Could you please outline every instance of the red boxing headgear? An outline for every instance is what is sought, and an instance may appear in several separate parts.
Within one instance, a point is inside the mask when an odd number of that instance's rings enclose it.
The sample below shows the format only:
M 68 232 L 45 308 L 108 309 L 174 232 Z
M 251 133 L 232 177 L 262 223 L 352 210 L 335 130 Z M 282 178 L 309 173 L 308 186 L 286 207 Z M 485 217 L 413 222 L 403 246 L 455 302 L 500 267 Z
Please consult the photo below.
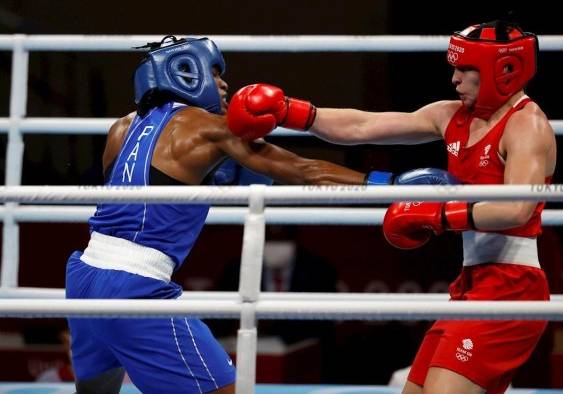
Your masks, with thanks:
M 460 32 L 456 32 L 451 36 L 447 55 L 447 59 L 450 64 L 458 68 L 465 67 L 476 68 L 480 73 L 480 86 L 473 113 L 480 118 L 487 119 L 513 95 L 523 88 L 536 73 L 536 59 L 538 47 L 538 41 L 535 34 L 522 31 L 517 25 L 502 21 L 496 21 L 471 26 Z

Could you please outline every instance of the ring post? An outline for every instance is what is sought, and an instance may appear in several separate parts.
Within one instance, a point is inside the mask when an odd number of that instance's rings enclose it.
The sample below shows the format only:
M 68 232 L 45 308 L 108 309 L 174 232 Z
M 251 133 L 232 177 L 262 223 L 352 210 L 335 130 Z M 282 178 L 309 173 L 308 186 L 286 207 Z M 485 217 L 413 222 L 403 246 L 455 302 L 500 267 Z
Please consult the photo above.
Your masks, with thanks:
M 256 371 L 257 339 L 257 333 L 255 313 L 255 303 L 243 302 L 241 310 L 241 324 L 237 334 L 236 359 L 236 394 L 255 394 Z
M 3 226 L 2 243 L 4 246 L 2 252 L 2 261 L 0 287 L 4 289 L 9 288 L 18 288 L 19 256 L 19 226 L 14 217 L 14 210 L 17 205 L 16 203 L 5 203 L 6 212 L 4 216 Z
M 239 296 L 242 302 L 241 323 L 237 338 L 237 362 L 236 385 L 236 394 L 253 394 L 255 391 L 256 369 L 257 333 L 255 313 L 256 305 L 260 292 L 263 252 L 265 237 L 264 197 L 265 185 L 250 185 L 249 209 L 245 219 L 239 285 Z
M 26 113 L 29 54 L 24 47 L 26 35 L 16 34 L 14 38 L 12 65 L 12 73 L 10 97 L 10 117 L 6 155 L 6 173 L 5 184 L 9 186 L 16 186 L 21 184 L 24 143 L 20 125 Z M 13 209 L 17 206 L 16 202 L 6 204 L 7 214 L 4 218 L 2 239 L 3 241 L 1 277 L 0 282 L 0 287 L 17 287 L 18 283 L 19 259 L 19 226 L 13 215 Z
M 26 115 L 27 93 L 29 54 L 24 47 L 26 39 L 25 35 L 18 34 L 14 36 L 14 45 L 12 61 L 12 73 L 10 97 L 10 120 L 6 156 L 6 185 L 16 186 L 21 184 L 21 179 L 24 147 L 23 138 L 20 128 L 21 122 Z

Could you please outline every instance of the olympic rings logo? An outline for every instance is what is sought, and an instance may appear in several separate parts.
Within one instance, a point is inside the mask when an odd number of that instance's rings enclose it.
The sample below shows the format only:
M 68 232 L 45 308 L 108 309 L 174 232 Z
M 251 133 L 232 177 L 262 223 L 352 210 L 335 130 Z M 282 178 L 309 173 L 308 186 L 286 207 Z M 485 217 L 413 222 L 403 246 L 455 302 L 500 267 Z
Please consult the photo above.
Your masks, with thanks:
M 456 357 L 459 361 L 463 362 L 467 362 L 469 359 L 469 357 L 458 352 L 457 354 L 456 352 Z
M 459 56 L 459 54 L 458 53 L 451 50 L 448 50 L 447 57 L 449 63 L 457 63 Z

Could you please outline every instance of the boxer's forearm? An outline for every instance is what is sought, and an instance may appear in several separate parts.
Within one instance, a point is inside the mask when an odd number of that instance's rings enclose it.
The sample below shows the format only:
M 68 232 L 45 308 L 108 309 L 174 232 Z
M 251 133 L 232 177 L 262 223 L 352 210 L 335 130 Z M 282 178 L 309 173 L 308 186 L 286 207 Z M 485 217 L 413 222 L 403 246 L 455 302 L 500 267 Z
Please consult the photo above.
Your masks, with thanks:
M 355 171 L 330 162 L 319 160 L 313 160 L 307 159 L 307 165 L 303 167 L 304 184 L 315 185 L 335 185 L 339 184 L 354 185 L 363 185 L 366 174 Z
M 310 131 L 317 136 L 323 139 L 333 143 L 348 145 L 358 144 L 364 142 L 368 142 L 363 140 L 367 124 L 371 119 L 370 113 L 352 109 L 318 108 L 316 117 Z
M 315 135 L 330 142 L 348 145 L 369 143 L 374 144 L 418 144 L 441 139 L 441 134 L 435 127 L 429 116 L 422 110 L 413 113 L 399 112 L 369 112 L 351 109 L 318 108 L 316 118 L 310 130 Z
M 494 231 L 505 230 L 525 225 L 530 219 L 538 202 L 528 201 L 510 201 L 506 202 L 480 202 L 473 205 L 473 219 L 477 230 Z

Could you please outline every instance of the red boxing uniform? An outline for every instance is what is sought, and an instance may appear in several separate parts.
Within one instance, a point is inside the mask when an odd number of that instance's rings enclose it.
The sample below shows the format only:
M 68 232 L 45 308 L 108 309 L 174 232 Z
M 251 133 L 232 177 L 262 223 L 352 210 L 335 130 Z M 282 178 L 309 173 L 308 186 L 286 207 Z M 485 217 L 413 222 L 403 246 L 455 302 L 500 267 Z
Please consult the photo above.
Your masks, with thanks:
M 437 367 L 451 370 L 464 376 L 485 389 L 488 394 L 504 393 L 509 384 L 516 369 L 527 360 L 547 325 L 546 321 L 437 321 L 427 333 L 414 361 L 408 379 L 414 383 L 423 386 L 429 367 Z M 518 228 L 497 232 L 465 231 L 463 235 L 464 260 L 462 272 L 450 286 L 451 300 L 549 300 L 549 290 L 545 275 L 539 264 L 537 253 L 536 236 L 541 233 L 541 213 L 545 204 L 539 203 L 528 223 Z M 520 101 L 480 140 L 472 146 L 466 147 L 472 116 L 463 105 L 449 122 L 445 135 L 445 141 L 448 153 L 448 171 L 466 184 L 504 184 L 504 162 L 499 153 L 499 143 L 508 120 L 513 113 L 520 110 L 532 100 L 526 97 Z M 550 182 L 551 178 L 546 178 L 546 183 Z

